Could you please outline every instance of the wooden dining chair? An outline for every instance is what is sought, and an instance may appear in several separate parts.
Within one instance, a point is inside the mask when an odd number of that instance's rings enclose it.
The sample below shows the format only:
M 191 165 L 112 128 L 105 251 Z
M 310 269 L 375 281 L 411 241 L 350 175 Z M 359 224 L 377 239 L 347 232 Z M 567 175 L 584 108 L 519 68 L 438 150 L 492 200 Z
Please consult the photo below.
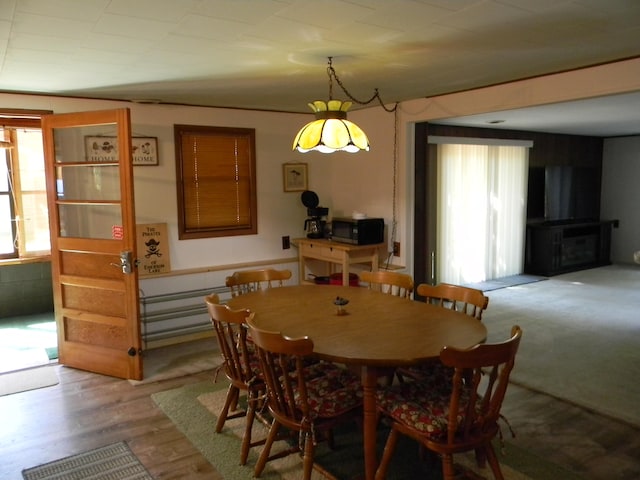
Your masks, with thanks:
M 255 345 L 248 339 L 246 321 L 251 312 L 247 310 L 233 310 L 226 305 L 220 304 L 218 294 L 211 294 L 204 299 L 215 331 L 223 361 L 222 368 L 225 375 L 230 382 L 225 402 L 219 415 L 215 430 L 219 434 L 225 425 L 226 420 L 246 416 L 246 422 L 241 447 L 240 464 L 245 465 L 250 448 L 264 443 L 264 438 L 258 441 L 252 441 L 252 428 L 257 413 L 259 419 L 267 423 L 259 414 L 261 409 L 266 387 L 261 375 L 258 358 L 255 352 Z M 247 400 L 247 409 L 228 413 L 236 410 L 241 392 L 246 394 Z
M 271 269 L 262 269 L 260 270 L 250 270 L 236 271 L 230 276 L 226 277 L 225 285 L 230 288 L 232 297 L 234 297 L 254 291 L 258 291 L 266 288 L 279 287 L 284 285 L 286 281 L 290 279 L 292 275 L 292 271 L 285 269 L 281 270 Z
M 368 284 L 369 289 L 380 291 L 384 293 L 410 299 L 413 292 L 414 286 L 413 278 L 408 274 L 383 270 L 376 271 L 365 271 L 360 273 L 360 280 Z
M 416 289 L 416 294 L 425 298 L 428 303 L 463 313 L 481 321 L 483 312 L 488 308 L 489 299 L 481 290 L 450 284 L 442 283 L 437 285 L 419 284 Z M 450 376 L 451 372 L 438 361 L 433 361 L 414 366 L 396 369 L 396 377 L 401 381 L 410 378 L 423 382 L 438 383 Z
M 443 307 L 458 311 L 482 320 L 482 314 L 488 308 L 489 298 L 480 290 L 462 286 L 442 283 L 434 286 L 426 284 L 419 284 L 416 289 L 416 294 L 425 298 L 427 302 Z
M 327 440 L 332 448 L 333 442 L 331 431 L 333 427 L 344 422 L 361 420 L 362 416 L 361 408 L 363 395 L 359 376 L 330 362 L 316 362 L 308 366 L 307 360 L 313 353 L 314 342 L 307 337 L 293 339 L 285 336 L 280 333 L 263 330 L 257 327 L 251 315 L 247 322 L 251 336 L 256 345 L 263 376 L 267 387 L 267 407 L 273 419 L 268 433 L 266 442 L 255 467 L 254 475 L 259 478 L 268 461 L 294 453 L 300 453 L 303 458 L 303 480 L 310 480 L 316 441 Z M 290 449 L 271 454 L 272 445 L 279 435 L 282 427 L 290 431 L 299 432 Z
M 437 388 L 418 382 L 411 382 L 380 388 L 377 394 L 377 408 L 380 414 L 391 420 L 391 429 L 374 479 L 381 480 L 385 478 L 399 435 L 406 435 L 442 458 L 443 480 L 454 480 L 453 454 L 472 450 L 476 451 L 476 459 L 482 467 L 487 459 L 496 480 L 504 479 L 491 441 L 501 432 L 498 422 L 501 417 L 501 409 L 523 332 L 518 325 L 511 329 L 511 337 L 505 342 L 493 344 L 481 344 L 464 351 L 446 346 L 440 353 L 440 361 L 453 370 L 451 381 Z

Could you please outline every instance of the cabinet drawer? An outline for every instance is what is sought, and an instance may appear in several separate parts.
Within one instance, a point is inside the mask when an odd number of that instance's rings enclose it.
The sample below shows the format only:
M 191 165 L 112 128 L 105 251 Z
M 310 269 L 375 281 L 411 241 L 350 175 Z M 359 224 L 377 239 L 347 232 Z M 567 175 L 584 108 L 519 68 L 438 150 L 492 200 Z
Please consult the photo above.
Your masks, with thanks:
M 329 261 L 340 262 L 345 258 L 345 251 L 334 247 L 316 244 L 300 244 L 300 253 L 302 257 L 314 258 L 316 259 Z

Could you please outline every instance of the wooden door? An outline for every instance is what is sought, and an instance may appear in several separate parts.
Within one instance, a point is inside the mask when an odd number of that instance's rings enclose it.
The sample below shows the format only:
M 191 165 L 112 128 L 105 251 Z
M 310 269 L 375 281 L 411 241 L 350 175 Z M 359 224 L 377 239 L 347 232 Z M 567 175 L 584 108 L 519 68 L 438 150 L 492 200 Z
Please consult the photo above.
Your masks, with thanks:
M 59 362 L 68 366 L 116 377 L 134 379 L 142 379 L 141 339 L 139 318 L 138 279 L 135 255 L 135 215 L 133 187 L 130 116 L 129 109 L 112 110 L 43 116 L 42 124 L 51 236 L 52 270 L 55 314 L 58 332 Z

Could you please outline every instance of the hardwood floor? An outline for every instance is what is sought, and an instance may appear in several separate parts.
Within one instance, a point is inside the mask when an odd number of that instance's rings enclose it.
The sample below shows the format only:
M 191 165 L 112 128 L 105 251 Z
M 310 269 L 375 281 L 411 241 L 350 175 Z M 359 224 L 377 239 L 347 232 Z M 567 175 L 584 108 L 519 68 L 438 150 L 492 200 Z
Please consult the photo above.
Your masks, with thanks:
M 0 478 L 4 480 L 19 480 L 23 469 L 124 439 L 155 479 L 172 479 L 217 480 L 222 478 L 209 463 L 155 405 L 149 396 L 153 393 L 212 378 L 212 371 L 181 378 L 135 386 L 126 381 L 89 373 L 60 366 L 54 367 L 61 382 L 56 386 L 0 397 Z
M 515 444 L 539 456 L 576 473 L 590 480 L 640 480 L 640 430 L 629 425 L 594 413 L 552 397 L 510 384 L 502 411 L 516 433 L 516 438 L 511 440 L 508 428 L 503 427 L 504 437 Z
M 154 404 L 150 397 L 152 393 L 211 378 L 212 371 L 160 382 L 133 386 L 129 382 L 55 365 L 60 381 L 57 386 L 0 397 L 0 478 L 4 480 L 20 480 L 22 469 L 125 439 L 155 479 L 172 479 L 217 480 L 222 478 Z M 514 443 L 592 480 L 630 480 L 640 478 L 640 430 L 610 420 L 544 395 L 511 384 L 503 411 L 518 435 Z M 507 427 L 502 430 L 508 439 Z

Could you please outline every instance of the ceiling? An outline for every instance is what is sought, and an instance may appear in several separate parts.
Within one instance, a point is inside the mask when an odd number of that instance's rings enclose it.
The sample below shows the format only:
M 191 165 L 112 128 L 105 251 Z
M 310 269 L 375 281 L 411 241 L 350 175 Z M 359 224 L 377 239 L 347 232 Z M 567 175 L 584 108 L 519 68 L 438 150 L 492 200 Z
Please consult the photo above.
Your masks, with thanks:
M 329 98 L 328 56 L 348 93 L 360 102 L 370 99 L 376 87 L 385 103 L 428 97 L 640 56 L 640 1 L 634 0 L 84 0 L 3 0 L 0 12 L 0 91 L 166 103 L 310 113 L 307 102 Z M 530 109 L 454 120 L 460 124 L 608 136 L 640 133 L 640 95 L 622 95 Z M 333 98 L 347 99 L 334 81 Z M 500 124 L 486 124 L 493 120 L 507 120 Z

